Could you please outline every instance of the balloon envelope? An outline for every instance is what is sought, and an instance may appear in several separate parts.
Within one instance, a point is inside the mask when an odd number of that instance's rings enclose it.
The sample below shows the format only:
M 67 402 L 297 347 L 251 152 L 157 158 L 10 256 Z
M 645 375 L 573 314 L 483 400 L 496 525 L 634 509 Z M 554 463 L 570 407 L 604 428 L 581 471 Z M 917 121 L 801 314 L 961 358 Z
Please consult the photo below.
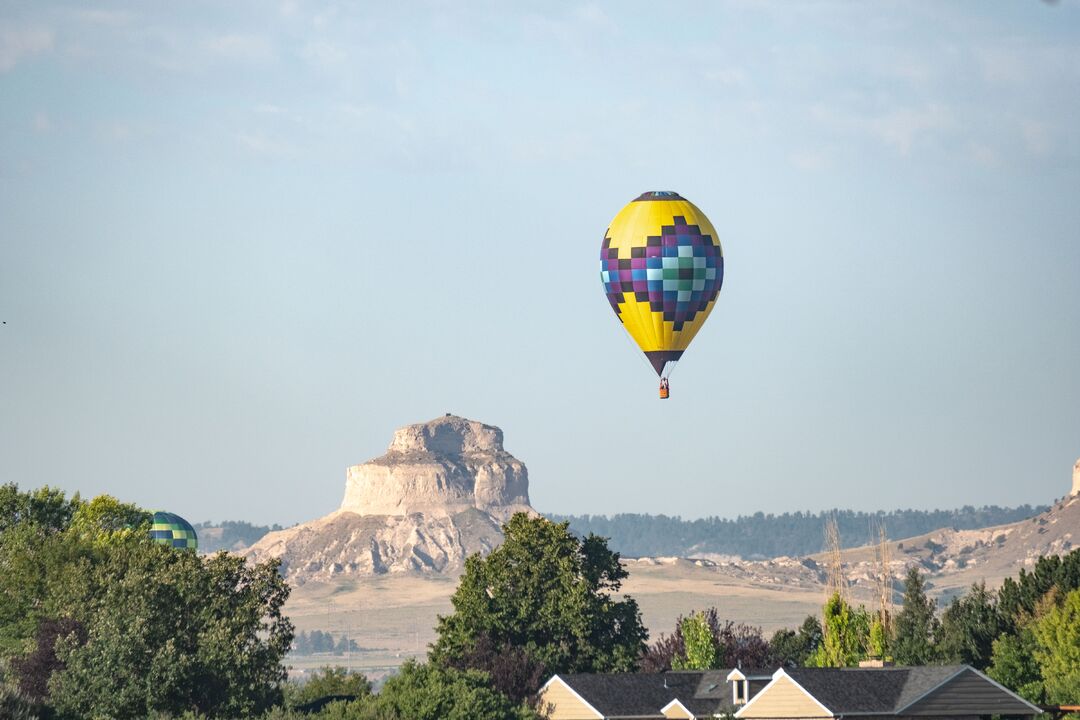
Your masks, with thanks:
M 158 511 L 154 513 L 150 534 L 152 539 L 157 543 L 169 545 L 176 548 L 185 548 L 197 550 L 198 543 L 197 534 L 192 525 L 179 516 L 172 513 Z
M 722 249 L 713 226 L 701 210 L 675 192 L 646 192 L 623 208 L 612 221 L 605 235 L 601 250 L 601 276 L 607 297 L 617 317 L 661 377 L 667 377 L 713 309 L 722 285 L 724 265 Z

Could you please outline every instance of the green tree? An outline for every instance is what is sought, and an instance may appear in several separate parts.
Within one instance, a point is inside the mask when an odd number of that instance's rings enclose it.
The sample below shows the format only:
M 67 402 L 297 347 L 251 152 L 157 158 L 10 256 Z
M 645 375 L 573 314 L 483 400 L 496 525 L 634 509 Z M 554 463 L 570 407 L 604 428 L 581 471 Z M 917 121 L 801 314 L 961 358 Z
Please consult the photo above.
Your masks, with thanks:
M 280 610 L 289 592 L 274 563 L 246 566 L 242 559 L 221 555 L 209 559 L 153 543 L 146 532 L 149 513 L 104 495 L 89 502 L 67 501 L 55 491 L 17 493 L 11 485 L 0 489 L 0 513 L 6 520 L 0 538 L 0 651 L 21 686 L 60 717 L 146 717 L 154 712 L 179 713 L 188 710 L 220 716 L 250 715 L 276 703 L 285 671 L 280 662 L 291 641 L 292 627 Z
M 45 621 L 70 616 L 66 608 L 77 598 L 86 597 L 92 574 L 90 570 L 97 554 L 90 543 L 71 538 L 68 533 L 30 521 L 17 524 L 0 533 L 0 612 L 0 655 L 8 657 L 24 654 L 34 645 L 37 631 Z
M 297 706 L 330 696 L 352 696 L 356 698 L 361 698 L 370 695 L 372 690 L 371 684 L 364 674 L 351 672 L 342 667 L 324 667 L 314 672 L 311 677 L 297 687 L 290 695 L 288 705 Z
M 1080 590 L 1074 590 L 1065 594 L 1060 604 L 1052 606 L 1032 626 L 1032 634 L 1035 641 L 1033 655 L 1039 666 L 1047 702 L 1059 704 L 1074 704 L 1080 697 Z
M 67 528 L 76 509 L 80 504 L 78 494 L 68 501 L 62 491 L 47 486 L 28 492 L 20 492 L 17 485 L 12 482 L 0 486 L 0 533 L 18 525 L 32 524 L 43 530 L 59 531 Z
M 814 615 L 808 615 L 797 631 L 785 628 L 776 631 L 769 642 L 770 653 L 777 663 L 789 667 L 801 667 L 807 664 L 808 660 L 819 648 L 823 639 L 823 630 L 820 622 Z
M 935 617 L 935 602 L 926 596 L 924 581 L 917 567 L 911 567 L 907 574 L 902 608 L 895 618 L 894 629 L 893 655 L 897 663 L 904 665 L 927 665 L 935 659 L 933 639 L 937 632 L 938 621 Z
M 331 704 L 323 714 L 329 720 L 540 720 L 539 716 L 523 704 L 516 704 L 508 698 L 490 687 L 490 680 L 485 673 L 473 670 L 463 671 L 430 663 L 420 664 L 410 660 L 403 665 L 397 673 L 388 679 L 378 694 L 347 704 Z
M 525 649 L 511 645 L 507 642 L 497 643 L 485 635 L 476 639 L 472 648 L 467 654 L 452 663 L 453 667 L 461 670 L 472 669 L 481 670 L 489 675 L 492 687 L 516 702 L 522 702 L 529 698 L 551 674 L 542 663 L 531 657 Z
M 695 612 L 682 620 L 678 628 L 683 640 L 686 655 L 673 658 L 672 665 L 674 670 L 703 670 L 717 668 L 719 658 L 719 649 L 717 640 L 704 614 Z
M 1043 703 L 1046 699 L 1039 666 L 1034 656 L 1035 641 L 1030 628 L 1022 627 L 1014 634 L 1003 634 L 992 642 L 992 661 L 987 670 L 987 674 L 996 681 L 1016 692 L 1026 699 L 1034 703 Z
M 1055 589 L 1064 594 L 1080 587 L 1080 550 L 1075 550 L 1062 557 L 1052 555 L 1040 557 L 1031 572 L 1021 569 L 1016 579 L 1006 578 L 998 592 L 998 608 L 1002 627 L 1005 631 L 1012 632 L 1028 618 L 1035 614 L 1038 605 L 1048 592 Z
M 987 668 L 991 661 L 994 640 L 1001 634 L 1002 630 L 993 592 L 986 588 L 985 581 L 973 585 L 967 594 L 953 600 L 943 612 L 935 641 L 938 657 L 941 661 L 949 663 L 968 664 L 980 670 Z
M 567 523 L 553 523 L 541 517 L 533 518 L 519 512 L 504 527 L 504 542 L 486 558 L 477 554 L 468 558 L 458 587 L 452 598 L 454 613 L 438 619 L 438 637 L 429 654 L 433 661 L 446 666 L 460 664 L 471 652 L 480 638 L 524 649 L 530 657 L 544 664 L 550 672 L 608 672 L 633 670 L 645 647 L 646 633 L 636 601 L 628 597 L 616 601 L 614 597 L 627 573 L 617 554 L 609 550 L 604 539 L 592 535 L 580 541 L 567 530 Z
M 23 696 L 14 688 L 7 684 L 0 684 L 0 718 L 7 720 L 41 720 L 40 708 L 34 703 Z
M 885 625 L 880 615 L 875 615 L 872 620 L 869 633 L 868 644 L 869 656 L 875 658 L 883 660 L 888 660 L 892 658 L 889 655 L 889 639 L 885 629 Z
M 79 504 L 72 516 L 69 526 L 65 531 L 66 535 L 94 543 L 114 544 L 124 542 L 129 539 L 143 540 L 147 537 L 152 521 L 152 514 L 133 504 L 123 503 L 110 495 L 100 495 L 88 502 Z
M 821 643 L 813 654 L 806 660 L 809 667 L 846 667 L 853 666 L 868 656 L 870 628 L 872 621 L 870 613 L 863 607 L 854 608 L 836 592 L 828 600 L 823 609 L 823 635 Z
M 106 555 L 95 568 L 95 590 L 81 602 L 86 610 L 78 617 L 89 630 L 86 644 L 58 642 L 56 653 L 65 666 L 50 679 L 50 703 L 65 717 L 143 718 L 154 712 L 180 713 L 189 710 L 215 717 L 244 717 L 259 713 L 281 700 L 281 685 L 285 676 L 281 662 L 292 641 L 292 624 L 280 613 L 289 591 L 274 562 L 248 566 L 243 559 L 221 553 L 205 561 L 195 554 L 135 538 L 107 548 Z
M 68 641 L 78 644 L 86 642 L 86 630 L 81 624 L 70 618 L 42 621 L 36 636 L 36 647 L 25 656 L 12 659 L 10 665 L 20 693 L 25 698 L 39 704 L 43 703 L 48 697 L 48 682 L 52 675 L 63 668 L 63 663 L 57 658 L 56 647 L 58 640 L 75 636 Z

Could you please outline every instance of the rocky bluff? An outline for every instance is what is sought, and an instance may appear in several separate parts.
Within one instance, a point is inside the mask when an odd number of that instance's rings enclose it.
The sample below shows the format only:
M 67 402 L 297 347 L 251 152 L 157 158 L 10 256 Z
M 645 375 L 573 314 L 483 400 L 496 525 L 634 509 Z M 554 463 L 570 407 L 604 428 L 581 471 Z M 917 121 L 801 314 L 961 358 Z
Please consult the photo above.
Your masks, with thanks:
M 385 455 L 347 469 L 345 493 L 340 509 L 322 518 L 267 535 L 242 554 L 253 559 L 281 558 L 283 572 L 292 581 L 325 580 L 335 576 L 412 572 L 443 572 L 458 568 L 470 553 L 490 551 L 502 541 L 500 525 L 517 511 L 535 513 L 529 504 L 527 468 L 503 448 L 503 432 L 498 428 L 449 414 L 432 421 L 398 429 Z
M 503 448 L 503 433 L 499 428 L 449 415 L 432 421 L 398 429 L 385 455 L 348 469 L 345 494 L 340 510 L 365 515 L 454 514 L 474 507 L 504 521 L 516 511 L 529 509 L 527 470 L 524 465 Z

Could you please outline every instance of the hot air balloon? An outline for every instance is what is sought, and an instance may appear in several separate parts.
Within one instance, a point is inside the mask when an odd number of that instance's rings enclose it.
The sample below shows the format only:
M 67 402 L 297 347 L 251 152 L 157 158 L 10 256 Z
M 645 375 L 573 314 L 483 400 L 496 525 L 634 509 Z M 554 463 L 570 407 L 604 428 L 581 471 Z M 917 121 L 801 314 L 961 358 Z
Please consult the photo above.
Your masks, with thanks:
M 197 534 L 192 525 L 179 516 L 172 513 L 159 511 L 154 513 L 152 525 L 150 531 L 150 536 L 155 542 L 177 548 L 183 548 L 197 550 L 198 543 Z
M 722 285 L 724 265 L 722 249 L 714 228 L 702 211 L 674 191 L 645 192 L 622 209 L 610 223 L 601 247 L 601 276 L 607 297 L 617 317 L 660 377 L 660 398 L 667 398 L 669 393 L 669 375 L 713 309 Z

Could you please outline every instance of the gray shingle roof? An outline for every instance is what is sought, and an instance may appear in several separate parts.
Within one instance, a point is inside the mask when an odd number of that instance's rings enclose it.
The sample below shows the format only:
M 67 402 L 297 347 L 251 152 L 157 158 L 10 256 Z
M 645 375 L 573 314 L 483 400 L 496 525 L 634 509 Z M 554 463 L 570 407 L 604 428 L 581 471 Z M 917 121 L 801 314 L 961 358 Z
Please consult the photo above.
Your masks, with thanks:
M 699 718 L 732 711 L 731 685 L 725 680 L 731 669 L 708 671 L 678 671 L 665 673 L 567 674 L 558 676 L 587 702 L 607 718 L 661 718 L 661 709 L 675 699 Z M 966 665 L 941 666 L 868 668 L 785 668 L 787 675 L 836 715 L 894 715 L 968 671 L 964 677 L 974 681 L 977 674 Z M 1005 690 L 991 690 L 995 708 L 999 705 L 1012 713 L 1025 714 L 1026 708 L 1021 701 L 1009 701 Z M 772 675 L 770 670 L 743 671 L 744 675 Z M 924 702 L 912 709 L 917 715 Z M 1002 700 L 998 700 L 994 692 L 1000 692 Z M 982 678 L 989 687 L 994 684 Z
M 679 694 L 691 698 L 698 682 L 700 673 L 620 673 L 616 674 L 567 674 L 558 676 L 592 706 L 606 717 L 661 717 L 660 710 Z
M 558 676 L 584 699 L 606 717 L 662 717 L 660 710 L 676 698 L 697 717 L 707 717 L 717 712 L 733 709 L 731 686 L 725 679 L 731 669 L 704 671 L 676 671 L 664 673 L 586 674 L 566 674 Z
M 894 667 L 876 668 L 801 668 L 785 669 L 786 673 L 816 699 L 836 715 L 894 714 L 966 671 L 974 672 L 967 665 Z

